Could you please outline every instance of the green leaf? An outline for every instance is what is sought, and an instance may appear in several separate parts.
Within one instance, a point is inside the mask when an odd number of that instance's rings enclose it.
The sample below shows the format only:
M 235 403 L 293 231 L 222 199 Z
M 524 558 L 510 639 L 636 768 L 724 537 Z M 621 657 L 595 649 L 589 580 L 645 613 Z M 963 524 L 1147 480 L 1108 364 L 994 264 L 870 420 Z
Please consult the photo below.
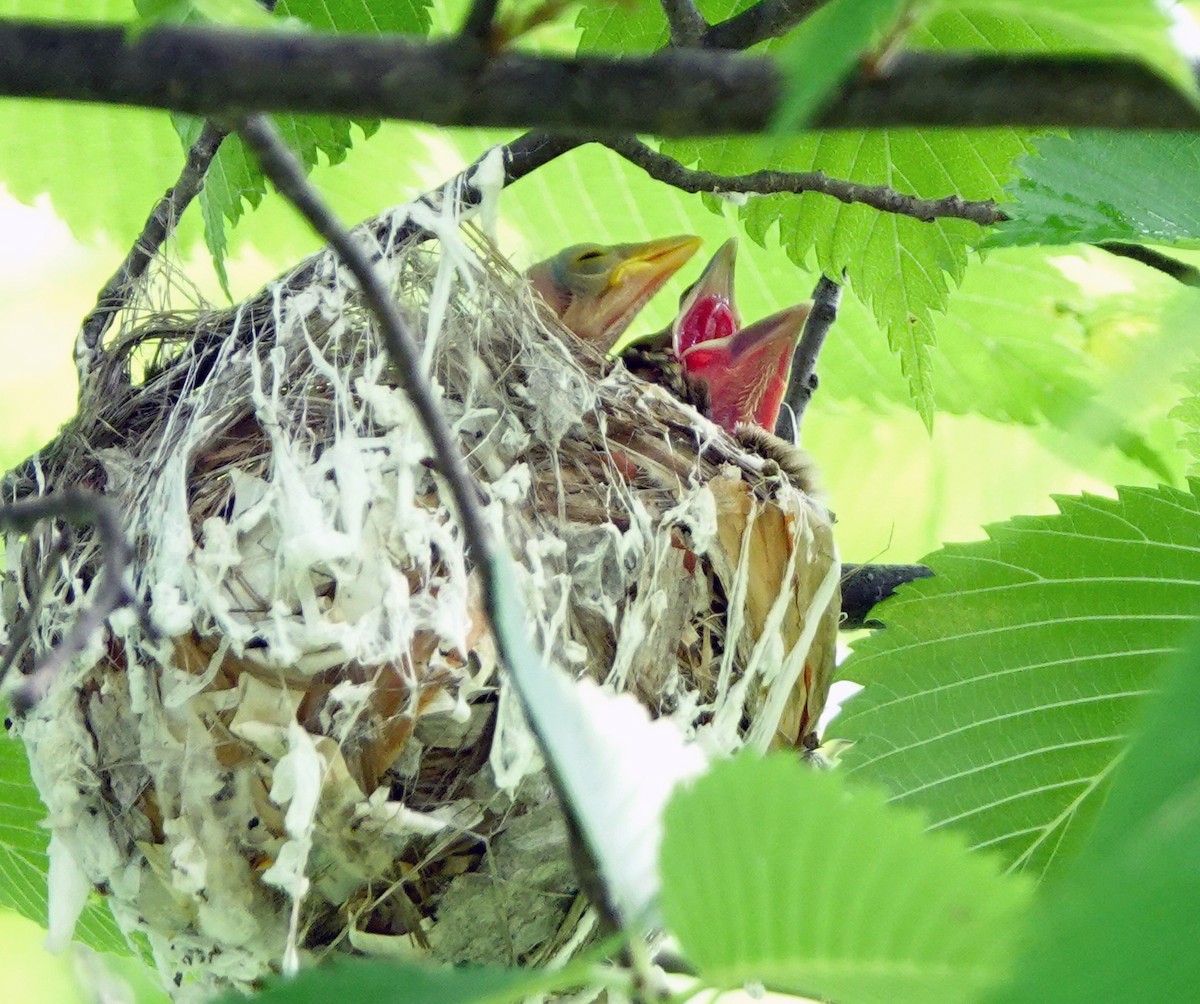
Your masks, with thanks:
M 994 856 L 968 853 L 958 835 L 926 833 L 920 813 L 888 807 L 881 792 L 848 786 L 839 772 L 817 772 L 790 755 L 759 760 L 746 755 L 722 764 L 674 797 L 668 807 L 662 857 L 664 913 L 685 954 L 705 983 L 723 988 L 759 981 L 769 989 L 848 1004 L 863 1002 L 964 1002 L 1003 975 L 1031 892 L 1029 883 L 1001 873 Z
M 223 287 L 229 292 L 224 260 L 227 244 L 224 223 L 236 224 L 244 214 L 243 201 L 254 209 L 259 205 L 267 187 L 257 163 L 235 135 L 224 140 L 207 177 L 201 197 L 201 210 L 205 226 L 205 239 Z M 289 18 L 320 31 L 380 34 L 394 32 L 421 34 L 428 32 L 431 21 L 429 0 L 352 0 L 334 5 L 324 0 L 280 0 L 274 12 L 276 18 Z M 283 114 L 272 116 L 279 131 L 309 171 L 322 155 L 331 165 L 344 161 L 352 145 L 351 119 L 319 116 Z M 176 116 L 177 128 L 186 151 L 199 131 L 195 118 Z M 353 120 L 367 137 L 379 127 L 378 119 Z
M 302 972 L 293 979 L 274 979 L 252 999 L 257 1004 L 327 1004 L 331 1001 L 359 1001 L 374 1004 L 498 1004 L 521 1000 L 547 982 L 544 973 L 466 967 L 441 969 L 358 959 L 346 959 Z M 217 1004 L 241 1004 L 247 998 L 231 992 L 220 998 Z
M 834 0 L 803 21 L 776 51 L 785 73 L 785 89 L 776 118 L 776 128 L 781 132 L 791 131 L 809 119 L 827 95 L 850 74 L 861 54 L 880 39 L 907 7 L 911 6 L 911 0 Z
M 999 1004 L 1051 999 L 1063 1004 L 1110 1000 L 1179 1001 L 1192 998 L 1200 984 L 1200 957 L 1194 949 L 1200 937 L 1200 871 L 1196 867 L 1196 850 L 1200 845 L 1200 715 L 1200 646 L 1195 638 L 1166 679 L 1165 693 L 1154 698 L 1146 721 L 1113 778 L 1112 789 L 1077 865 L 1050 889 L 1034 914 L 1027 946 L 1010 984 L 992 999 Z
M 1020 518 L 988 529 L 989 541 L 948 547 L 926 559 L 936 577 L 910 584 L 875 613 L 888 627 L 858 645 L 840 673 L 866 688 L 831 725 L 831 734 L 855 742 L 844 758 L 850 778 L 884 785 L 896 804 L 921 806 L 936 828 L 962 829 L 974 846 L 997 849 L 1014 869 L 1042 875 L 1074 857 L 1108 789 L 1110 775 L 1125 751 L 1131 720 L 1140 710 L 1166 655 L 1174 651 L 1200 611 L 1200 484 L 1192 490 L 1123 488 L 1115 500 L 1092 496 L 1055 498 L 1061 515 Z
M 0 906 L 11 908 L 23 916 L 45 927 L 48 921 L 47 883 L 49 831 L 41 825 L 45 812 L 30 776 L 28 763 L 21 745 L 6 737 L 0 737 Z M 130 954 L 130 949 L 107 908 L 102 903 L 96 902 L 86 906 L 76 929 L 76 938 L 98 951 L 124 955 Z
M 765 246 L 773 229 L 792 261 L 803 266 L 815 250 L 816 265 L 829 276 L 846 275 L 852 290 L 867 305 L 897 355 L 913 401 L 928 424 L 933 412 L 932 348 L 934 341 L 934 312 L 946 308 L 952 284 L 963 280 L 969 243 L 977 239 L 978 226 L 961 220 L 943 220 L 933 224 L 811 194 L 753 197 L 739 213 L 750 238 Z M 930 132 L 889 132 L 817 134 L 773 142 L 753 139 L 675 142 L 664 145 L 664 151 L 686 162 L 698 161 L 704 169 L 732 175 L 757 168 L 797 171 L 817 170 L 864 184 L 883 185 L 924 198 L 955 192 L 970 200 L 997 196 L 1014 157 L 1026 148 L 1023 140 L 1011 129 L 968 133 Z
M 1047 50 L 1092 55 L 1120 55 L 1140 60 L 1188 94 L 1196 94 L 1196 78 L 1185 57 L 1170 37 L 1171 18 L 1155 0 L 937 0 L 937 5 L 929 10 L 932 29 L 939 32 L 957 22 L 979 33 L 973 40 L 970 33 L 962 33 L 956 47 L 994 49 L 1006 52 Z M 987 34 L 986 44 L 976 41 Z
M 926 223 L 813 194 L 751 198 L 740 213 L 748 235 L 761 244 L 776 227 L 779 241 L 796 264 L 806 263 L 814 250 L 818 268 L 833 277 L 845 273 L 854 292 L 868 306 L 898 356 L 911 398 L 928 426 L 932 420 L 934 395 L 933 376 L 934 313 L 946 309 L 952 284 L 963 280 L 969 244 L 978 240 L 979 227 L 960 219 Z M 1029 137 L 1010 129 L 967 131 L 926 130 L 823 133 L 769 141 L 751 139 L 672 142 L 663 150 L 687 163 L 697 161 L 703 169 L 732 175 L 762 168 L 795 171 L 817 171 L 863 184 L 882 185 L 927 199 L 954 193 L 967 200 L 997 199 L 1011 173 L 1014 160 L 1029 149 Z M 1021 25 L 994 19 L 984 22 L 938 16 L 913 29 L 911 36 L 927 48 L 952 49 L 969 43 L 996 52 L 1011 44 Z
M 265 28 L 279 25 L 257 0 L 133 0 L 142 19 L 138 27 L 139 31 L 161 22 L 184 23 L 195 21 L 208 22 L 244 28 Z
M 1169 414 L 1181 427 L 1180 446 L 1191 457 L 1188 469 L 1189 476 L 1197 476 L 1200 472 L 1200 361 L 1193 361 L 1180 377 L 1188 393 Z
M 1012 201 L 1003 207 L 1013 218 L 990 231 L 982 245 L 1059 244 L 1113 240 L 1200 247 L 1200 202 L 1194 197 L 1194 181 L 1200 168 L 1200 133 L 1129 133 L 1081 131 L 1070 137 L 1050 137 L 1039 143 L 1036 156 L 1025 157 L 1020 165 L 1023 176 L 1007 188 Z

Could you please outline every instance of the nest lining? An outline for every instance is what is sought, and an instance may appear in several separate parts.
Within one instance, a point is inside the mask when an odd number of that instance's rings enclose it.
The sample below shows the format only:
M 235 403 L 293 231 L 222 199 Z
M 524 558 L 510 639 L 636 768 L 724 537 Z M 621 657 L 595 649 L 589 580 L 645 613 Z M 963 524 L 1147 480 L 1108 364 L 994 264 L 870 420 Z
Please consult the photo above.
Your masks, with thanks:
M 132 309 L 80 414 L 47 449 L 6 480 L 5 499 L 85 484 L 119 500 L 137 553 L 130 586 L 146 603 L 149 623 L 122 613 L 17 726 L 51 817 L 60 869 L 78 868 L 107 898 L 123 929 L 146 933 L 165 982 L 179 1000 L 196 1000 L 336 949 L 508 964 L 545 960 L 574 949 L 592 929 L 571 869 L 564 824 L 514 695 L 498 675 L 471 565 L 423 436 L 352 280 L 326 251 L 235 309 L 171 314 Z M 828 514 L 759 454 L 748 452 L 673 397 L 599 357 L 542 317 L 527 287 L 482 240 L 443 225 L 439 250 L 382 246 L 382 264 L 423 338 L 424 359 L 473 473 L 493 531 L 517 559 L 528 624 L 549 662 L 633 695 L 713 752 L 810 737 L 832 670 L 837 568 Z M 83 604 L 99 558 L 91 536 L 49 526 L 9 543 L 4 613 L 28 635 L 25 668 L 60 638 Z M 137 386 L 129 376 L 147 351 L 158 353 Z

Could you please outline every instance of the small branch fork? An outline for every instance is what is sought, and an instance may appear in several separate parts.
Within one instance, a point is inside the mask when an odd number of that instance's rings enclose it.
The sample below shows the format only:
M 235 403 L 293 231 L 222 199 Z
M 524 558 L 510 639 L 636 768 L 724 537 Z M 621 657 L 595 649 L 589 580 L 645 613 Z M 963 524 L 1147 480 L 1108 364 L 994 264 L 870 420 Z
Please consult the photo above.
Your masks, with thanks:
M 75 619 L 66 635 L 24 678 L 12 695 L 13 709 L 19 714 L 24 713 L 45 695 L 58 673 L 85 648 L 95 632 L 114 611 L 134 601 L 124 585 L 124 574 L 132 557 L 132 551 L 123 531 L 120 513 L 111 500 L 89 490 L 73 488 L 56 494 L 24 500 L 0 507 L 0 531 L 26 533 L 44 519 L 61 519 L 73 525 L 93 525 L 96 529 L 101 550 L 101 567 L 93 588 L 89 592 L 87 609 Z M 0 669 L 0 682 L 16 653 L 8 652 Z
M 75 345 L 75 360 L 79 375 L 81 394 L 85 393 L 89 376 L 100 353 L 102 340 L 113 319 L 128 302 L 152 261 L 171 234 L 182 213 L 200 193 L 207 170 L 226 135 L 226 131 L 211 123 L 205 123 L 197 140 L 188 151 L 184 167 L 178 179 L 156 204 L 126 257 L 98 294 L 96 304 L 83 320 Z

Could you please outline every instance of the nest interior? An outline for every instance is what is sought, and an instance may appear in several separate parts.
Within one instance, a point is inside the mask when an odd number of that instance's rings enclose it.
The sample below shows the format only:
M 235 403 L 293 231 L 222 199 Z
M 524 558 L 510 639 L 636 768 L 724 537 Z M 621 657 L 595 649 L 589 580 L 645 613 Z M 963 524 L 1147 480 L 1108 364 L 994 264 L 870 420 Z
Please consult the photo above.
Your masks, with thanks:
M 167 313 L 131 306 L 78 417 L 48 446 L 3 482 L 6 501 L 84 484 L 119 501 L 136 554 L 128 580 L 146 615 L 122 611 L 15 728 L 26 744 L 63 866 L 103 891 L 122 928 L 146 935 L 166 985 L 181 1000 L 198 1000 L 336 950 L 508 964 L 542 962 L 577 949 L 594 924 L 571 868 L 564 822 L 517 701 L 498 669 L 473 567 L 422 431 L 352 279 L 326 251 L 233 309 Z M 434 247 L 381 245 L 381 260 L 422 344 L 424 363 L 471 470 L 493 531 L 516 559 L 529 629 L 552 665 L 632 695 L 711 752 L 810 743 L 832 671 L 838 609 L 837 566 L 829 514 L 761 450 L 736 442 L 665 391 L 598 356 L 542 315 L 528 288 L 483 241 L 455 227 Z M 58 641 L 81 608 L 102 559 L 93 535 L 46 524 L 9 542 L 3 615 L 26 639 L 17 666 L 26 670 Z

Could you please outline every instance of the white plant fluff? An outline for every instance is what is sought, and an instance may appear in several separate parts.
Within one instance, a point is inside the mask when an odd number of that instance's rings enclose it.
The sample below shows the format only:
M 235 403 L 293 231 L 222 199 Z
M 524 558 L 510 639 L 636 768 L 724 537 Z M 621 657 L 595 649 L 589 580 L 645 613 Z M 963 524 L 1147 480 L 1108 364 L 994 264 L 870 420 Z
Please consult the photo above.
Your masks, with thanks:
M 122 610 L 13 728 L 25 743 L 52 833 L 53 932 L 64 939 L 87 887 L 101 890 L 123 930 L 146 936 L 168 990 L 189 1002 L 345 951 L 493 964 L 542 963 L 585 944 L 594 923 L 572 868 L 563 818 L 510 682 L 498 673 L 475 570 L 423 434 L 350 275 L 325 251 L 235 308 L 168 313 L 132 304 L 77 419 L 2 484 L 4 502 L 84 484 L 118 502 L 136 555 L 127 581 L 145 616 Z M 389 237 L 413 210 L 399 210 L 358 231 L 373 247 L 419 337 L 430 379 L 474 477 L 494 536 L 513 558 L 528 629 L 547 664 L 633 698 L 709 755 L 811 741 L 832 670 L 839 601 L 830 514 L 766 457 L 746 450 L 690 408 L 594 353 L 544 317 L 527 285 L 472 230 L 424 211 L 437 243 L 397 245 Z M 84 609 L 103 556 L 93 534 L 49 524 L 9 541 L 3 618 L 26 639 L 15 666 L 27 672 Z

